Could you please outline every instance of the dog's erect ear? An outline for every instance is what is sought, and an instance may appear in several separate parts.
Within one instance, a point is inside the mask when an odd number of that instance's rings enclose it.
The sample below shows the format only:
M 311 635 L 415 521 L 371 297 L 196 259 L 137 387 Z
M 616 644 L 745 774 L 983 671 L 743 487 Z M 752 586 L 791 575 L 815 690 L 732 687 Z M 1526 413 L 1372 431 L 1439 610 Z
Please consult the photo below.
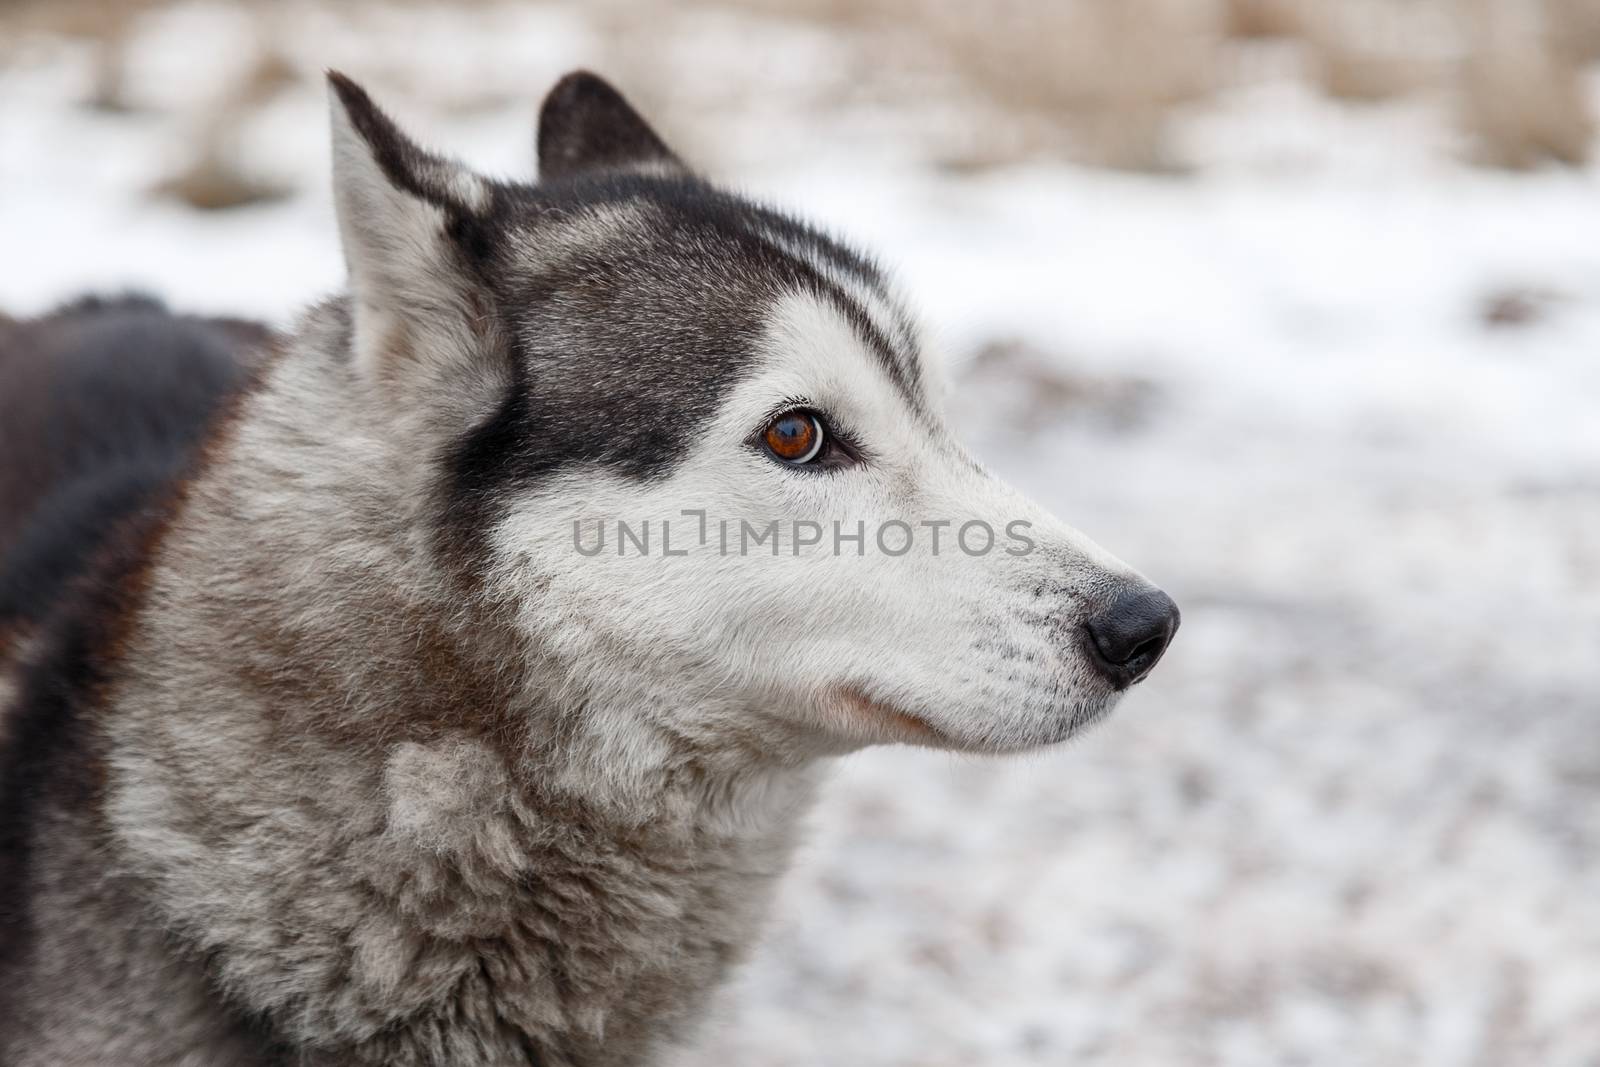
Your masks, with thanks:
M 429 403 L 447 406 L 467 400 L 459 393 L 463 378 L 482 383 L 486 376 L 483 301 L 469 267 L 463 235 L 478 232 L 473 224 L 488 206 L 491 194 L 486 181 L 459 164 L 423 150 L 410 140 L 358 85 L 337 72 L 330 72 L 334 191 L 342 241 L 349 272 L 356 360 L 364 375 L 387 386 L 400 384 L 413 393 L 433 393 Z
M 656 133 L 613 86 L 588 71 L 575 71 L 562 78 L 547 96 L 541 110 L 538 132 L 539 173 L 542 180 L 559 179 L 585 172 L 607 170 L 642 170 L 681 172 L 686 169 Z

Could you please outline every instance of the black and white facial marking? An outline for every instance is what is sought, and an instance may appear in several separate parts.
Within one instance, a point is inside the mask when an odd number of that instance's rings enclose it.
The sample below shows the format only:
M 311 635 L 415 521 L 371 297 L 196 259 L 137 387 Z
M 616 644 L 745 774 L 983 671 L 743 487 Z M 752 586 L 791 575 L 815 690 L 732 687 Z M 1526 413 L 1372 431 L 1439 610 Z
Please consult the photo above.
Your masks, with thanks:
M 1176 612 L 1135 573 L 985 473 L 948 435 L 914 324 L 873 262 L 793 218 L 717 189 L 689 171 L 613 88 L 582 72 L 559 83 L 540 115 L 541 183 L 491 181 L 415 146 L 354 84 L 334 75 L 336 186 L 351 277 L 355 363 L 408 447 L 431 459 L 438 539 L 516 618 L 527 639 L 593 710 L 595 722 L 632 761 L 649 762 L 652 736 L 800 751 L 899 740 L 999 751 L 1055 741 L 1108 711 L 1118 692 L 1147 673 L 1176 626 Z M 865 521 L 1028 523 L 1039 550 L 1025 557 L 934 552 L 925 541 L 908 555 L 582 556 L 571 549 L 574 519 L 679 520 L 686 509 L 738 523 Z M 781 461 L 754 444 L 777 414 L 804 411 L 841 451 L 816 468 Z

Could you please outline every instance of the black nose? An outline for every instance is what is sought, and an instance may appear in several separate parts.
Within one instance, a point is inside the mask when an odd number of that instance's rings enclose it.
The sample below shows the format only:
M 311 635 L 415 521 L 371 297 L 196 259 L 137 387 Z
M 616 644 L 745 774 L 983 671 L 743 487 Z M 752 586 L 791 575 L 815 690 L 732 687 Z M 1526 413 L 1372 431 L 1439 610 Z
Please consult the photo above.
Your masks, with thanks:
M 1168 646 L 1180 623 L 1180 613 L 1176 605 L 1164 592 L 1145 584 L 1122 592 L 1110 605 L 1088 619 L 1086 625 L 1090 639 L 1087 643 L 1093 660 L 1101 673 L 1119 689 L 1131 686 L 1149 674 Z

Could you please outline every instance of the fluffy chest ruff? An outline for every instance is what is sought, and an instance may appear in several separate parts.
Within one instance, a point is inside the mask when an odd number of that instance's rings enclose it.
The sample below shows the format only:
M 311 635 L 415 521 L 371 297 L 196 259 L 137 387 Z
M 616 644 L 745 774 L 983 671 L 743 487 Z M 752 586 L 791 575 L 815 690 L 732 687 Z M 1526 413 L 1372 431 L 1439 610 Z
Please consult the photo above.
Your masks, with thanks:
M 786 774 L 761 826 L 744 819 L 736 832 L 685 793 L 647 818 L 625 824 L 572 800 L 531 794 L 504 758 L 480 741 L 457 737 L 393 745 L 373 774 L 335 777 L 284 775 L 280 797 L 265 803 L 259 783 L 251 795 L 222 792 L 207 824 L 234 823 L 225 846 L 208 846 L 206 832 L 170 818 L 170 783 L 139 753 L 121 756 L 111 817 L 141 851 L 140 878 L 154 881 L 163 916 L 206 960 L 213 979 L 244 1012 L 270 1019 L 271 1029 L 315 1062 L 391 1064 L 619 1064 L 643 1062 L 689 1032 L 709 993 L 751 940 L 773 884 L 790 855 L 795 817 L 810 795 L 809 774 Z M 318 766 L 321 754 L 302 747 L 292 762 Z

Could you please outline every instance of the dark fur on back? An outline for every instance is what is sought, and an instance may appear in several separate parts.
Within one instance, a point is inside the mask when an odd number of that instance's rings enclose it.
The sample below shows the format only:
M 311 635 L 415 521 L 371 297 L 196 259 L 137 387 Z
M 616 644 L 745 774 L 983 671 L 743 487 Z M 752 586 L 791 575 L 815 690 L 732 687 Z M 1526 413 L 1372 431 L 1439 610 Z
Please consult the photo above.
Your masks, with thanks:
M 250 352 L 271 337 L 263 327 L 236 320 L 210 320 L 172 315 L 158 302 L 143 296 L 79 300 L 35 321 L 14 323 L 0 336 L 0 512 L 0 631 L 40 625 L 73 577 L 81 572 L 109 531 L 159 495 L 186 466 L 212 413 L 242 382 Z
M 0 974 L 18 964 L 31 950 L 33 929 L 26 905 L 32 847 L 40 828 L 33 815 L 45 808 L 83 810 L 103 779 L 100 752 L 81 722 L 95 703 L 139 587 L 150 541 L 219 407 L 242 387 L 254 354 L 272 335 L 262 327 L 239 321 L 178 317 L 147 297 L 79 300 L 35 321 L 7 321 L 0 335 L 0 547 L 0 654 L 9 638 L 26 639 L 31 651 L 13 666 L 18 697 L 0 722 Z M 83 883 L 93 885 L 102 872 L 85 869 Z M 5 995 L 0 991 L 0 1017 L 6 1014 Z

